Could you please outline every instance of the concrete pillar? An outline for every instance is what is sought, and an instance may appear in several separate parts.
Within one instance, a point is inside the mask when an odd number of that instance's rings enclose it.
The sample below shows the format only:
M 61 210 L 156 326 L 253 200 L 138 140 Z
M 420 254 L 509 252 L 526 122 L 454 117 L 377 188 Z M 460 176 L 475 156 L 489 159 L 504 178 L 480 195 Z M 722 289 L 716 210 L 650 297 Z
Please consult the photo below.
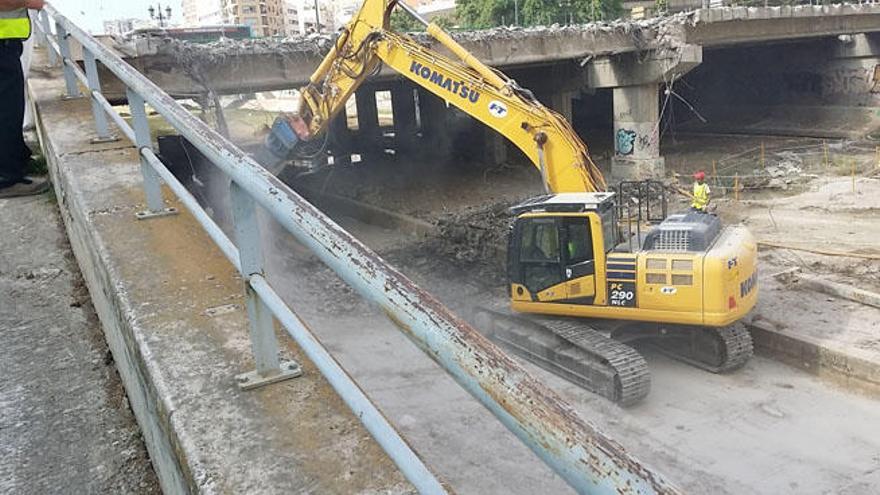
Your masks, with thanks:
M 348 126 L 348 117 L 346 109 L 344 107 L 330 123 L 331 143 L 332 152 L 334 159 L 334 165 L 351 165 L 351 160 L 353 137 L 352 133 Z
M 423 141 L 420 147 L 420 152 L 435 158 L 441 159 L 449 156 L 451 141 L 446 127 L 447 111 L 446 104 L 444 100 L 423 89 L 419 89 L 419 111 Z
M 660 156 L 659 107 L 659 84 L 652 83 L 636 86 L 617 87 L 613 89 L 614 109 L 614 139 L 615 153 L 612 162 L 612 180 L 635 180 L 649 178 L 662 178 L 665 174 L 665 160 Z
M 489 166 L 497 166 L 508 162 L 508 156 L 507 139 L 495 130 L 483 125 L 484 130 L 483 155 L 483 162 Z
M 573 116 L 573 100 L 576 94 L 575 92 L 569 91 L 559 91 L 553 93 L 550 98 L 550 107 L 555 111 L 563 116 L 568 122 L 572 122 Z
M 358 147 L 362 155 L 376 155 L 381 152 L 382 146 L 382 134 L 379 122 L 375 90 L 368 88 L 362 88 L 356 92 L 356 101 L 358 124 L 358 132 L 357 141 Z
M 414 150 L 417 146 L 416 138 L 417 128 L 416 109 L 414 92 L 414 88 L 408 83 L 401 83 L 394 86 L 391 92 L 395 133 L 395 140 L 398 152 L 408 153 Z

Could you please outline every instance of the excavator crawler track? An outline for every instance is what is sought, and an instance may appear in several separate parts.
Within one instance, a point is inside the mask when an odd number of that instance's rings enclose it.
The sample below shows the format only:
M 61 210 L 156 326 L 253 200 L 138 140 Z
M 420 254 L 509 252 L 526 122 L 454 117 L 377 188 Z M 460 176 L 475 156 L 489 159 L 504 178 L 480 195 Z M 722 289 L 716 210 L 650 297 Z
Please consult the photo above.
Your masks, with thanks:
M 753 355 L 753 341 L 745 325 L 738 323 L 727 327 L 719 328 L 691 328 L 683 331 L 675 330 L 679 335 L 686 332 L 683 337 L 660 339 L 656 341 L 657 347 L 665 354 L 673 358 L 704 370 L 714 373 L 727 373 L 741 368 Z
M 615 340 L 581 322 L 573 320 L 525 317 L 482 308 L 477 310 L 478 328 L 488 332 L 489 337 L 514 353 L 535 364 L 575 384 L 625 406 L 636 404 L 650 393 L 651 379 L 647 363 L 641 355 L 631 347 Z

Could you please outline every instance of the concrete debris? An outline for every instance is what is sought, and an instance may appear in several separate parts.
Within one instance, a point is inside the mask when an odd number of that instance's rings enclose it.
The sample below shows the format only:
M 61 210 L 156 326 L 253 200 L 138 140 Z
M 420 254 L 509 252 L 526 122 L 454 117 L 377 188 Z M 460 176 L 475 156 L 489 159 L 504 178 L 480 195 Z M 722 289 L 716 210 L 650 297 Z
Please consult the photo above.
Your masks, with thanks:
M 160 55 L 171 55 L 180 65 L 191 64 L 222 64 L 231 59 L 245 55 L 275 54 L 283 56 L 296 56 L 309 57 L 322 56 L 328 52 L 332 46 L 332 40 L 329 36 L 321 35 L 313 35 L 308 37 L 296 38 L 288 38 L 283 40 L 261 39 L 234 40 L 226 38 L 211 43 L 201 44 L 167 38 L 163 39 L 156 49 L 156 53 Z
M 604 35 L 617 34 L 631 34 L 637 36 L 645 34 L 653 30 L 659 32 L 671 32 L 673 27 L 679 27 L 694 23 L 694 13 L 680 13 L 673 15 L 640 20 L 618 20 L 565 26 L 559 25 L 526 27 L 508 26 L 479 30 L 458 31 L 453 33 L 453 37 L 460 42 L 485 42 L 516 38 L 516 39 L 543 38 L 550 36 Z M 431 38 L 425 33 L 410 33 L 413 38 L 424 44 L 431 43 Z
M 515 202 L 500 202 L 483 206 L 469 208 L 459 212 L 445 214 L 438 219 L 437 223 L 439 232 L 437 249 L 440 253 L 451 256 L 460 261 L 477 261 L 496 260 L 499 265 L 503 265 L 507 234 L 512 217 L 508 210 Z

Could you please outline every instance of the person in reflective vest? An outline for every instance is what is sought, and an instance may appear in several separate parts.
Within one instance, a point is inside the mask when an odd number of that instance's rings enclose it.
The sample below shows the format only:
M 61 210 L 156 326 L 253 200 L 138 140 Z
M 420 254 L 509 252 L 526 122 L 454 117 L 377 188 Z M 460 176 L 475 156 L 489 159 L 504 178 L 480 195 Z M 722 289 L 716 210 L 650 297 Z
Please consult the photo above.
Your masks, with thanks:
M 694 174 L 693 199 L 691 207 L 692 211 L 703 213 L 707 213 L 710 200 L 711 191 L 709 187 L 705 182 L 705 172 L 699 171 Z
M 48 181 L 25 176 L 26 168 L 31 159 L 31 151 L 25 143 L 22 130 L 25 106 L 25 93 L 24 76 L 20 60 L 23 48 L 23 41 L 31 36 L 31 23 L 27 9 L 43 9 L 44 0 L 0 0 L 0 198 L 30 195 L 42 193 L 48 188 Z

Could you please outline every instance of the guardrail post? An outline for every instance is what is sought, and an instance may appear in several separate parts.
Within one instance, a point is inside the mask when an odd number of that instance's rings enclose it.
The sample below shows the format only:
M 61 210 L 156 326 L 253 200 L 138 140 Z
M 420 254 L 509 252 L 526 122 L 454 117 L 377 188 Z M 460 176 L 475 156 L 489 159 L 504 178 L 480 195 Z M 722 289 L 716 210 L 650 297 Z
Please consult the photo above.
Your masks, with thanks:
M 58 43 L 61 51 L 62 59 L 61 61 L 66 85 L 67 93 L 63 99 L 71 99 L 80 98 L 82 95 L 79 89 L 76 78 L 72 68 L 67 65 L 67 59 L 73 63 L 71 55 L 68 37 L 69 36 L 64 27 L 60 24 L 56 22 L 56 27 Z
M 42 47 L 48 47 L 47 36 L 46 32 L 44 30 L 44 25 L 42 21 L 43 11 L 38 11 L 36 15 L 36 19 L 32 19 L 32 35 L 36 35 L 36 45 Z
M 38 12 L 38 19 L 42 27 L 42 30 L 45 36 L 48 55 L 48 62 L 50 66 L 55 66 L 57 63 L 57 56 L 49 40 L 51 37 L 51 25 L 49 19 L 48 14 L 44 9 Z
M 279 348 L 274 328 L 274 320 L 270 310 L 256 293 L 250 283 L 250 275 L 263 275 L 264 262 L 255 201 L 233 181 L 230 191 L 236 242 L 239 252 L 241 271 L 245 284 L 247 310 L 249 318 L 250 338 L 256 369 L 251 372 L 236 376 L 240 389 L 249 390 L 300 376 L 303 371 L 296 361 L 280 361 L 278 356 Z
M 102 107 L 94 97 L 90 97 L 97 135 L 97 138 L 91 140 L 92 144 L 106 143 L 118 141 L 119 137 L 110 132 L 106 115 Z M 90 91 L 93 93 L 101 93 L 101 85 L 95 56 L 92 52 L 84 47 L 83 50 L 85 66 Z
M 147 118 L 145 103 L 142 97 L 127 87 L 127 98 L 131 112 L 136 139 L 136 146 L 138 147 L 145 192 L 148 210 L 136 213 L 137 219 L 142 220 L 176 214 L 177 210 L 173 208 L 166 208 L 163 201 L 160 178 L 143 156 L 141 150 L 145 148 L 152 149 L 152 139 Z

